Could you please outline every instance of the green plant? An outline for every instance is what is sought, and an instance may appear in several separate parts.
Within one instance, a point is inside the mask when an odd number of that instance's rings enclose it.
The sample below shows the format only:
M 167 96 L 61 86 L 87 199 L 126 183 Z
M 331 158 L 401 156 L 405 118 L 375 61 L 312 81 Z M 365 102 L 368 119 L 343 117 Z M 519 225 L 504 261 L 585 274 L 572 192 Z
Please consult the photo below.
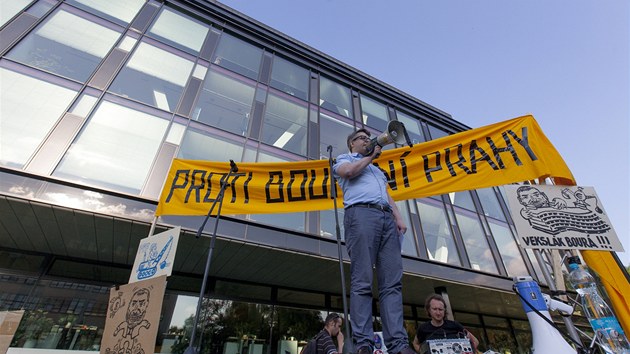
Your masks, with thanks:
M 12 346 L 22 346 L 26 340 L 32 339 L 33 340 L 38 340 L 43 334 L 51 329 L 53 325 L 53 319 L 46 317 L 48 313 L 42 310 L 36 310 L 34 311 L 26 311 L 15 334 L 12 342 Z

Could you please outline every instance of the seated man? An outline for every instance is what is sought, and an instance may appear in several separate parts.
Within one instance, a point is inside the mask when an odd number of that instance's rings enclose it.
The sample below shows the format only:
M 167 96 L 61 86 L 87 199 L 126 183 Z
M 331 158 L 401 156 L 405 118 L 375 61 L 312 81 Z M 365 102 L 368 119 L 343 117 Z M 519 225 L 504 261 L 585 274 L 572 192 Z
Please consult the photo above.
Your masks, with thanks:
M 330 313 L 326 318 L 324 324 L 324 328 L 310 341 L 301 350 L 300 354 L 340 354 L 343 352 L 344 340 L 344 336 L 340 329 L 343 323 L 342 318 L 336 313 Z M 333 338 L 336 338 L 337 345 L 334 344 Z
M 443 297 L 437 294 L 433 294 L 426 299 L 425 304 L 425 309 L 431 320 L 420 325 L 417 330 L 413 343 L 414 348 L 417 352 L 421 352 L 421 345 L 428 340 L 438 339 L 469 338 L 475 351 L 479 341 L 459 323 L 455 321 L 451 321 L 444 318 L 446 310 L 446 303 Z

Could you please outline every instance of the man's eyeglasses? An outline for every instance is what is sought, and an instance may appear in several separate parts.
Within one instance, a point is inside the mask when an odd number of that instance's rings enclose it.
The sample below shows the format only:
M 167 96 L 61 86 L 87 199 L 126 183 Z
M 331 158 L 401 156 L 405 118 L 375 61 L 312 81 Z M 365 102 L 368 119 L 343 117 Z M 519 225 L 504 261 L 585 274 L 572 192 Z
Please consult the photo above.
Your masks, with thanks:
M 358 136 L 352 139 L 352 141 L 355 141 L 359 139 L 365 141 L 367 141 L 371 139 L 367 136 L 363 135 L 359 136 Z

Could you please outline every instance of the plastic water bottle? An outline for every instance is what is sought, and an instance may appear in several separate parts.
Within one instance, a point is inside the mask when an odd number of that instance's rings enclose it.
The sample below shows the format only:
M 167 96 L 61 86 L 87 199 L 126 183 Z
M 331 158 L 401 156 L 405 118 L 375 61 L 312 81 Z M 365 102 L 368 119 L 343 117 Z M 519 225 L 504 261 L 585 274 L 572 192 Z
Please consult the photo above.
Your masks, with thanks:
M 568 280 L 580 296 L 583 312 L 589 320 L 590 324 L 594 331 L 599 343 L 607 353 L 617 353 L 630 354 L 630 345 L 619 323 L 610 308 L 600 295 L 597 289 L 595 280 L 591 274 L 580 266 L 581 263 L 579 257 L 571 257 L 568 259 L 569 267 L 569 273 Z

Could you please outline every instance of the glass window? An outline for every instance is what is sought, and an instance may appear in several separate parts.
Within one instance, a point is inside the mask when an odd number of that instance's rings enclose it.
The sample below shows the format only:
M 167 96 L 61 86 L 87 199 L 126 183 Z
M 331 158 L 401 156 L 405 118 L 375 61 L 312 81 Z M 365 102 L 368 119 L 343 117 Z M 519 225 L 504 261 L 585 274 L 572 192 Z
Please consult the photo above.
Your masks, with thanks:
M 278 151 L 278 153 L 259 150 L 257 157 L 257 161 L 255 162 L 287 162 L 291 160 L 285 156 L 281 156 L 282 152 Z
M 203 298 L 200 313 L 200 323 L 199 339 L 208 353 L 249 353 L 254 354 L 275 353 L 298 354 L 309 339 L 313 338 L 324 326 L 324 318 L 329 314 L 323 311 L 234 301 Z M 197 302 L 197 298 L 184 299 L 180 294 L 177 299 L 177 305 L 165 317 L 172 320 L 163 328 L 169 328 L 161 347 L 164 353 L 172 352 L 177 353 L 183 351 L 188 344 L 190 335 L 190 329 L 193 324 L 193 317 Z M 317 307 L 324 307 L 324 295 L 280 288 L 277 292 L 277 298 L 284 303 L 308 304 Z M 243 298 L 259 298 L 261 291 L 250 285 L 240 284 L 227 284 L 219 279 L 216 288 L 220 288 L 221 294 L 228 292 L 226 298 L 237 296 Z M 168 350 L 167 342 L 174 346 Z M 270 296 L 271 290 L 265 291 Z
M 66 0 L 66 2 L 74 5 L 82 9 L 122 25 L 128 24 L 135 16 L 140 9 L 144 4 L 146 0 L 110 0 L 106 1 L 98 0 Z
M 22 272 L 27 272 L 35 274 L 39 274 L 40 270 L 44 261 L 44 256 L 34 255 L 30 255 L 19 252 L 4 251 L 0 251 L 0 269 L 15 270 Z M 5 309 L 3 305 L 0 305 L 0 309 Z M 10 246 L 6 242 L 4 246 Z
M 429 198 L 425 198 L 417 201 L 421 222 L 428 254 L 430 260 L 434 260 L 445 263 L 457 265 L 461 265 L 459 255 L 455 245 L 449 224 L 445 212 L 442 202 Z
M 271 80 L 270 86 L 271 86 L 286 93 L 304 100 L 308 100 L 309 71 L 282 58 L 276 56 L 273 61 Z
M 487 349 L 493 351 L 501 353 L 518 353 L 517 349 L 517 345 L 515 339 L 511 334 L 509 330 L 491 329 L 487 327 L 486 331 L 488 339 Z
M 279 148 L 293 152 L 302 155 L 306 155 L 306 148 L 308 124 L 308 114 L 307 107 L 294 99 L 292 100 L 286 99 L 274 94 L 270 93 L 267 98 L 266 111 L 263 124 L 261 141 Z
M 126 65 L 117 76 L 111 86 L 110 91 L 139 101 L 167 111 L 174 111 L 193 67 L 193 61 L 187 59 L 145 42 L 141 42 Z
M 91 351 L 98 350 L 104 327 L 109 295 L 109 287 L 93 285 L 86 283 L 68 282 L 55 280 L 20 277 L 4 277 L 2 286 L 3 290 L 0 308 L 4 310 L 15 310 L 22 309 L 26 310 L 20 322 L 13 340 L 13 348 L 40 348 L 44 351 L 57 349 L 83 351 Z M 74 263 L 69 265 L 65 264 L 59 268 L 70 271 L 78 268 L 88 269 L 97 268 L 97 265 L 90 266 Z M 64 263 L 57 260 L 52 268 L 57 267 L 57 263 Z
M 48 13 L 48 11 L 54 7 L 57 3 L 54 1 L 47 0 L 43 0 L 41 1 L 37 1 L 31 6 L 27 8 L 25 12 L 37 18 L 41 18 Z
M 17 177 L 17 175 L 0 172 L 0 191 L 4 194 L 41 201 L 69 208 L 91 211 L 102 214 L 115 215 L 122 216 L 126 218 L 144 221 L 150 223 L 154 218 L 155 205 L 123 197 L 115 196 L 91 191 L 80 188 L 74 188 L 57 183 L 45 182 L 25 177 Z M 125 250 L 125 259 L 126 261 L 127 254 Z
M 409 212 L 406 201 L 397 201 L 396 204 L 401 214 L 408 229 L 400 241 L 401 241 L 401 252 L 406 255 L 417 256 L 418 254 L 416 246 L 414 234 L 412 230 L 411 222 L 409 216 Z
M 506 221 L 506 218 L 501 208 L 498 200 L 493 188 L 484 188 L 476 190 L 478 195 L 485 215 L 502 221 Z
M 352 118 L 352 105 L 350 89 L 334 82 L 324 77 L 320 77 L 320 98 L 319 102 L 321 107 L 332 112 L 339 114 L 345 117 Z
M 500 224 L 491 219 L 489 222 L 492 234 L 496 243 L 504 265 L 507 271 L 509 276 L 513 276 L 528 275 L 529 273 L 521 256 L 518 246 L 513 237 L 507 225 L 502 223 Z
M 184 134 L 186 130 L 186 125 L 174 122 L 170 127 L 165 141 L 175 145 L 180 145 Z M 180 117 L 176 117 L 177 120 Z
M 243 143 L 240 144 L 226 138 L 221 137 L 202 130 L 193 128 L 192 125 L 186 131 L 179 150 L 178 157 L 185 159 L 219 161 L 227 161 L 231 159 L 235 161 L 240 161 L 243 153 Z
M 98 97 L 94 96 L 94 92 L 89 92 L 86 90 L 75 102 L 71 108 L 68 111 L 73 114 L 80 117 L 88 117 L 89 113 L 94 106 L 98 100 Z
M 533 249 L 527 248 L 525 249 L 524 249 L 529 259 L 538 278 L 538 281 L 540 285 L 547 285 L 547 282 L 544 276 L 544 274 L 540 264 L 537 259 L 534 253 Z M 544 267 L 548 267 L 550 263 L 545 263 Z M 552 269 L 548 269 L 549 273 L 554 271 Z M 544 257 L 545 253 L 542 253 L 543 258 Z
M 413 144 L 417 144 L 426 141 L 420 125 L 420 122 L 416 119 L 412 118 L 412 117 L 401 112 L 397 112 L 397 120 L 403 123 L 412 143 Z
M 255 80 L 257 79 L 260 67 L 260 63 L 262 58 L 262 49 L 243 41 L 228 34 L 222 33 L 219 43 L 212 58 L 213 63 L 230 70 Z
M 516 339 L 518 346 L 518 348 L 519 352 L 526 353 L 533 347 L 533 337 L 531 329 L 526 331 L 515 331 Z
M 209 70 L 204 81 L 203 87 L 199 95 L 198 101 L 193 113 L 193 119 L 224 130 L 243 136 L 247 134 L 250 118 L 250 113 L 255 91 L 253 84 L 247 83 L 222 73 L 220 73 L 215 70 Z
M 322 308 L 326 307 L 325 298 L 324 294 L 313 293 L 291 289 L 291 290 L 279 288 L 278 291 L 277 299 L 279 303 L 285 303 L 302 304 L 312 306 L 317 306 Z
M 81 133 L 72 145 L 53 174 L 60 177 L 67 178 L 120 191 L 139 194 L 168 127 L 168 121 L 138 110 L 107 101 L 102 101 Z
M 13 71 L 7 68 L 0 68 L 0 135 L 0 164 L 5 166 L 21 168 L 35 151 L 77 94 L 77 90 L 64 87 Z
M 462 192 L 449 193 L 448 195 L 450 200 L 453 205 L 461 207 L 469 210 L 476 211 L 472 198 L 469 191 L 460 191 Z
M 329 210 L 320 210 L 320 236 L 336 239 L 336 225 L 335 212 L 334 208 Z M 341 240 L 345 240 L 344 215 L 345 217 L 342 198 L 337 198 L 337 208 L 340 232 L 340 236 Z
M 499 200 L 507 201 L 508 199 L 507 195 L 503 186 L 499 186 L 495 189 L 499 191 L 500 197 L 501 199 Z M 505 204 L 507 208 L 507 213 L 511 215 L 511 212 L 509 204 L 506 202 Z M 502 211 L 501 214 L 502 215 L 503 215 Z
M 467 327 L 469 325 L 482 325 L 482 323 L 479 315 L 470 313 L 458 312 L 454 311 L 454 319 L 463 324 Z
M 456 207 L 455 212 L 458 224 L 466 249 L 471 265 L 471 269 L 493 273 L 497 273 L 497 268 L 478 216 L 476 213 Z
M 83 82 L 87 80 L 105 55 L 108 53 L 121 34 L 119 30 L 111 29 L 65 10 L 61 9 L 45 20 L 45 22 L 32 32 L 13 49 L 9 52 L 8 57 L 19 62 L 66 77 Z
M 252 147 L 246 146 L 245 149 L 242 160 L 242 162 L 256 162 L 257 156 L 257 149 L 256 147 Z M 251 142 L 255 142 L 253 140 L 249 140 L 251 145 Z M 256 145 L 257 147 L 257 142 Z
M 381 132 L 387 131 L 387 125 L 389 121 L 386 106 L 381 103 L 374 100 L 363 95 L 361 95 L 362 118 L 363 124 L 371 127 L 376 129 Z
M 328 146 L 333 146 L 332 154 L 333 158 L 341 154 L 349 152 L 346 144 L 347 138 L 354 130 L 353 126 L 328 115 L 322 113 L 320 116 L 320 121 L 319 125 L 320 129 L 320 158 L 325 159 L 329 158 Z
M 7 23 L 7 22 L 26 7 L 32 0 L 14 0 L 12 1 L 0 1 L 0 27 Z
M 431 135 L 431 139 L 434 140 L 449 135 L 449 133 L 443 130 L 433 126 L 429 124 L 428 126 L 430 135 Z
M 305 216 L 305 212 L 297 212 L 295 213 L 289 213 L 267 214 L 261 214 L 249 215 L 248 219 L 263 224 L 272 225 L 283 228 L 297 231 L 304 232 L 305 230 L 304 226 Z
M 173 46 L 182 50 L 197 54 L 201 48 L 209 31 L 209 27 L 191 18 L 187 17 L 168 8 L 163 8 L 160 14 L 148 31 L 152 35 L 158 39 Z

